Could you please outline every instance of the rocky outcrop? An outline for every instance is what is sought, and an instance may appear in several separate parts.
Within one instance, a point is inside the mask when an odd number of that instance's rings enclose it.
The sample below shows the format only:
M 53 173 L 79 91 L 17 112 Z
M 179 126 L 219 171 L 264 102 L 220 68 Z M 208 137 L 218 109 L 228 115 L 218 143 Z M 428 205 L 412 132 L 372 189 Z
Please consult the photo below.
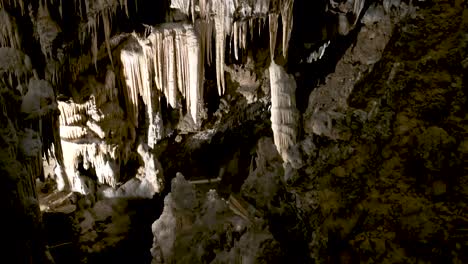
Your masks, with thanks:
M 239 210 L 247 212 L 244 208 L 239 205 L 235 199 L 230 199 L 229 202 L 219 197 L 215 190 L 211 190 L 204 194 L 199 193 L 181 174 L 173 179 L 171 191 L 164 200 L 164 209 L 158 220 L 154 222 L 152 228 L 154 236 L 154 242 L 151 251 L 153 258 L 152 263 L 165 263 L 169 262 L 178 263 L 231 263 L 241 260 L 248 263 L 254 263 L 276 258 L 270 253 L 278 246 L 263 220 L 253 217 L 249 218 L 244 214 L 236 214 Z M 237 206 L 238 210 L 229 210 Z
M 351 136 L 349 126 L 348 116 L 352 115 L 359 119 L 366 119 L 366 115 L 360 112 L 350 113 L 354 110 L 349 110 L 347 101 L 354 88 L 355 85 L 361 81 L 366 72 L 372 69 L 373 65 L 379 61 L 392 34 L 394 27 L 398 20 L 403 19 L 412 8 L 403 3 L 401 6 L 396 7 L 394 15 L 384 11 L 383 5 L 373 4 L 362 17 L 363 24 L 357 35 L 356 43 L 353 48 L 346 51 L 342 58 L 337 64 L 334 72 L 327 76 L 324 84 L 314 89 L 310 95 L 308 107 L 304 115 L 304 129 L 306 133 L 327 137 L 334 140 L 347 139 Z

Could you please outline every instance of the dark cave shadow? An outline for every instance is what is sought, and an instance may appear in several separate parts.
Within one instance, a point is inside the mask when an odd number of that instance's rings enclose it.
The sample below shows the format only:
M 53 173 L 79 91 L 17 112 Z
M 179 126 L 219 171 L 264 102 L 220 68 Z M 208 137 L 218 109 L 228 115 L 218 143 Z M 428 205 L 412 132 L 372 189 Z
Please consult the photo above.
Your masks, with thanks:
M 310 93 L 318 86 L 325 83 L 327 76 L 335 71 L 336 64 L 342 59 L 347 50 L 355 44 L 361 27 L 360 21 L 348 35 L 343 36 L 338 33 L 338 22 L 337 17 L 325 12 L 325 1 L 310 1 L 302 0 L 295 2 L 294 9 L 294 26 L 292 31 L 289 52 L 288 72 L 295 74 L 297 84 L 296 95 L 296 107 L 302 114 L 307 108 Z M 329 45 L 326 49 L 324 56 L 320 60 L 310 63 L 301 62 L 311 53 L 327 42 L 330 41 Z M 362 17 L 371 3 L 367 3 L 359 16 Z M 305 47 L 303 43 L 309 43 L 311 47 Z

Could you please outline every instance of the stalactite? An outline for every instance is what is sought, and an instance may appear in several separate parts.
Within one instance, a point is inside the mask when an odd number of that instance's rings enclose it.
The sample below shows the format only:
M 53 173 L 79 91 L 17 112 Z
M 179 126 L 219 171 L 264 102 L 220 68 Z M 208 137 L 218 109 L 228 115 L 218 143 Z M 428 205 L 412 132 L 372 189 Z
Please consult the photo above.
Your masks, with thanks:
M 52 57 L 53 47 L 53 43 L 56 38 L 61 31 L 59 26 L 50 16 L 46 3 L 43 4 L 41 0 L 40 2 L 36 21 L 36 28 L 41 46 L 42 52 L 47 59 Z
M 278 19 L 280 14 L 282 19 L 283 31 L 282 43 L 283 47 L 283 55 L 286 59 L 293 25 L 293 8 L 294 0 L 277 0 L 275 1 L 269 0 L 241 1 L 233 0 L 200 0 L 198 3 L 199 16 L 202 22 L 194 22 L 199 30 L 201 37 L 202 49 L 202 53 L 206 59 L 207 64 L 211 63 L 210 44 L 214 34 L 215 41 L 215 49 L 217 86 L 219 95 L 223 95 L 225 91 L 224 69 L 226 46 L 226 40 L 229 40 L 229 52 L 232 44 L 234 51 L 234 57 L 239 60 L 239 49 L 246 49 L 247 45 L 247 37 L 250 31 L 250 37 L 253 38 L 254 20 L 257 19 L 259 23 L 264 22 L 267 15 L 269 16 L 270 32 L 270 41 L 271 57 L 273 57 L 276 46 L 276 36 L 278 28 Z M 171 7 L 176 9 L 188 16 L 195 17 L 192 11 L 197 1 L 189 0 L 171 0 Z M 214 32 L 209 26 L 214 25 Z
M 287 152 L 290 147 L 296 144 L 298 120 L 298 113 L 296 107 L 295 93 L 296 85 L 294 78 L 288 75 L 282 67 L 277 65 L 272 61 L 269 68 L 271 87 L 271 116 L 272 128 L 274 136 L 274 142 L 285 163 L 288 159 L 288 155 Z
M 187 89 L 187 93 L 184 95 L 188 103 L 187 109 L 189 109 L 191 113 L 193 119 L 196 124 L 198 122 L 198 118 L 199 105 L 203 100 L 203 89 L 202 84 L 203 68 L 201 51 L 200 47 L 196 34 L 192 31 L 187 30 L 187 36 L 187 40 L 186 38 L 188 53 L 186 58 L 188 59 L 187 64 L 189 69 L 186 72 L 188 79 L 189 88 Z
M 146 62 L 146 57 L 143 52 L 141 47 L 136 43 L 132 43 L 134 50 L 122 50 L 120 57 L 123 67 L 123 73 L 125 77 L 126 84 L 126 88 L 128 88 L 124 90 L 124 95 L 126 103 L 127 114 L 130 120 L 135 127 L 138 127 L 138 98 L 139 90 L 146 90 L 142 87 L 145 82 L 145 86 L 149 86 L 149 79 L 143 80 L 141 75 L 147 73 Z
M 133 120 L 137 120 L 138 113 L 136 108 L 137 104 L 138 95 L 142 96 L 144 102 L 148 109 L 150 118 L 150 125 L 155 117 L 153 113 L 156 113 L 159 109 L 155 100 L 158 96 L 156 92 L 152 87 L 152 82 L 153 78 L 157 89 L 166 97 L 169 104 L 174 108 L 178 108 L 178 94 L 181 94 L 186 100 L 186 107 L 190 112 L 195 123 L 197 122 L 199 101 L 202 100 L 201 80 L 202 74 L 200 43 L 196 34 L 192 26 L 188 24 L 169 23 L 157 28 L 152 28 L 150 33 L 146 39 L 142 39 L 135 35 L 137 42 L 131 43 L 132 46 L 122 51 L 121 56 L 127 87 L 126 93 L 127 101 L 132 109 Z
M 128 135 L 133 127 L 124 120 L 124 114 L 118 103 L 117 89 L 115 85 L 115 74 L 112 70 L 108 70 L 103 84 L 92 76 L 88 76 L 88 82 L 68 101 L 58 101 L 58 108 L 61 112 L 60 119 L 60 127 L 58 135 L 61 139 L 61 143 L 67 151 L 63 156 L 63 161 L 56 170 L 56 174 L 60 177 L 59 189 L 67 188 L 68 183 L 71 190 L 83 193 L 89 192 L 77 168 L 78 164 L 82 162 L 84 169 L 94 168 L 99 183 L 115 187 L 118 181 L 121 162 L 124 164 L 128 161 L 130 145 L 134 142 L 134 136 Z M 82 97 L 89 93 L 90 95 L 85 102 Z M 81 102 L 76 104 L 74 100 Z
M 115 187 L 118 181 L 119 175 L 119 167 L 115 161 L 123 159 L 123 155 L 120 150 L 118 145 L 115 145 L 103 143 L 93 143 L 79 144 L 62 140 L 62 145 L 67 150 L 64 154 L 64 162 L 66 175 L 62 175 L 67 178 L 70 183 L 72 190 L 85 194 L 89 192 L 86 187 L 81 176 L 79 174 L 78 169 L 78 165 L 82 162 L 84 168 L 88 170 L 91 166 L 95 169 L 96 175 L 100 184 L 107 184 L 113 187 Z
M 0 47 L 11 47 L 16 49 L 20 49 L 21 47 L 21 40 L 18 32 L 16 23 L 14 17 L 10 16 L 5 9 L 1 8 L 0 11 Z
M 287 58 L 288 49 L 293 25 L 293 8 L 294 0 L 282 0 L 281 14 L 282 18 L 283 32 L 283 58 Z
M 59 132 L 60 130 L 60 136 L 64 139 L 70 140 L 77 139 L 78 139 L 88 134 L 89 132 L 87 127 L 81 126 L 73 126 L 68 125 L 64 126 L 60 126 Z
M 247 36 L 249 32 L 248 28 L 252 29 L 249 31 L 252 32 L 253 26 L 253 19 L 250 19 L 246 21 L 238 21 L 234 22 L 232 32 L 232 37 L 234 41 L 233 46 L 234 44 L 234 55 L 236 60 L 240 59 L 239 58 L 239 50 L 243 49 L 244 51 L 247 47 Z M 254 33 L 250 33 L 251 35 Z
M 63 125 L 69 125 L 76 124 L 82 122 L 85 118 L 86 111 L 89 105 L 85 104 L 77 104 L 72 101 L 65 102 L 59 101 L 58 104 L 59 109 L 61 114 L 60 117 L 60 124 Z
M 352 26 L 354 27 L 360 19 L 360 15 L 361 13 L 364 8 L 365 4 L 365 0 L 354 0 L 353 7 L 353 12 L 352 12 L 354 16 L 354 21 L 353 19 Z
M 193 0 L 172 0 L 171 3 L 170 7 L 176 9 L 178 9 L 182 11 L 182 13 L 186 14 L 186 15 L 191 17 L 193 23 L 195 20 L 195 1 Z
M 122 6 L 124 9 L 127 16 L 128 18 L 129 14 L 128 8 L 128 4 L 127 0 L 119 0 L 120 6 Z M 136 0 L 135 3 L 136 6 L 138 0 Z
M 57 162 L 60 166 L 63 166 L 63 151 L 61 143 L 60 128 L 59 117 L 54 113 L 51 118 L 52 126 L 53 145 L 54 153 L 53 153 Z
M 102 18 L 104 30 L 105 41 L 106 47 L 111 64 L 112 65 L 113 65 L 112 52 L 110 45 L 111 25 L 112 14 L 108 13 L 108 11 L 106 10 L 102 12 Z
M 92 19 L 88 19 L 87 26 L 87 31 L 89 36 L 90 34 L 91 38 L 91 52 L 93 60 L 96 70 L 97 70 L 97 66 L 98 46 L 98 42 L 97 25 L 96 18 L 90 18 Z
M 214 0 L 214 11 L 216 15 L 214 19 L 215 25 L 216 44 L 215 45 L 216 70 L 218 93 L 220 96 L 224 94 L 225 88 L 224 72 L 225 50 L 226 27 L 225 26 L 225 7 L 224 0 Z
M 239 22 L 234 22 L 233 27 L 233 32 L 234 50 L 234 55 L 236 60 L 238 60 L 238 49 L 239 43 L 238 45 L 239 39 Z
M 202 55 L 201 58 L 208 64 L 206 65 L 211 65 L 212 61 L 212 40 L 214 32 L 214 22 L 210 19 L 199 19 L 198 21 L 197 19 L 195 26 L 198 32 L 199 32 L 200 40 L 200 47 Z
M 29 57 L 20 51 L 14 48 L 6 47 L 0 47 L 0 82 L 2 82 L 6 85 L 12 88 L 22 87 L 25 83 L 27 78 L 31 75 L 32 69 L 32 65 Z M 27 91 L 19 91 L 23 94 Z
M 254 5 L 253 12 L 253 13 L 257 15 L 259 14 L 264 15 L 268 13 L 270 5 L 271 0 L 257 0 Z
M 110 40 L 112 31 L 112 19 L 116 16 L 118 8 L 124 9 L 127 16 L 129 15 L 128 10 L 128 4 L 127 0 L 99 0 L 93 1 L 85 0 L 75 0 L 75 5 L 79 7 L 78 12 L 82 18 L 86 18 L 85 26 L 82 28 L 80 38 L 82 44 L 87 39 L 91 38 L 91 48 L 93 61 L 97 69 L 97 65 L 99 47 L 98 38 L 100 22 L 101 20 L 103 29 L 105 46 L 107 51 L 109 60 L 111 61 L 111 65 L 113 65 L 112 53 Z M 85 10 L 81 10 L 82 2 L 83 1 L 85 2 Z
M 270 13 L 272 14 L 269 14 L 269 22 L 270 42 L 270 53 L 271 59 L 273 62 L 275 53 L 276 45 L 277 34 L 278 22 L 278 14 L 274 13 Z
M 2 8 L 2 9 L 8 6 L 11 6 L 15 8 L 18 7 L 20 7 L 20 10 L 23 15 L 25 10 L 24 5 L 24 0 L 0 0 L 0 8 Z

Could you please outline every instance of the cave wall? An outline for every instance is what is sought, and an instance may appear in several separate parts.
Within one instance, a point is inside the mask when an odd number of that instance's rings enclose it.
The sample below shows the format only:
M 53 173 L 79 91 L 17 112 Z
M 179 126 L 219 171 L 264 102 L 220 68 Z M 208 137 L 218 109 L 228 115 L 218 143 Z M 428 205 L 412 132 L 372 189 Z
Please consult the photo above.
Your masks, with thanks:
M 32 75 L 31 69 L 26 66 L 29 60 L 24 54 L 17 50 L 1 47 L 0 52 L 2 56 L 2 65 L 1 69 L 2 79 L 0 86 L 0 98 L 2 127 L 0 133 L 1 156 L 0 160 L 1 184 L 1 202 L 4 213 L 3 217 L 6 228 L 3 240 L 5 245 L 4 258 L 17 263 L 54 263 L 45 244 L 45 232 L 42 221 L 42 214 L 39 207 L 38 196 L 36 190 L 36 179 L 44 177 L 43 162 L 43 157 L 51 159 L 57 157 L 54 153 L 59 153 L 60 148 L 53 148 L 54 136 L 53 129 L 58 129 L 57 119 L 59 114 L 52 87 L 46 81 L 36 79 Z M 18 89 L 13 85 L 24 86 L 27 90 Z
M 85 194 L 94 192 L 91 182 L 116 188 L 129 177 L 120 175 L 120 171 L 131 161 L 136 161 L 142 172 L 139 177 L 142 187 L 148 186 L 158 193 L 164 184 L 161 170 L 156 181 L 150 169 L 157 162 L 154 157 L 148 159 L 158 142 L 179 131 L 192 133 L 209 127 L 220 107 L 216 103 L 225 93 L 236 94 L 237 85 L 226 87 L 225 71 L 231 72 L 229 78 L 238 78 L 238 72 L 229 71 L 243 61 L 259 55 L 251 53 L 251 48 L 269 50 L 270 56 L 261 58 L 264 64 L 277 59 L 281 65 L 287 64 L 291 38 L 294 46 L 303 41 L 306 34 L 293 32 L 294 15 L 294 1 L 163 1 L 108 1 L 31 1 L 2 1 L 2 46 L 28 51 L 35 76 L 46 80 L 54 89 L 60 112 L 60 131 L 52 130 L 59 158 L 54 173 L 59 190 L 71 190 Z M 343 7 L 338 11 L 329 12 L 328 19 L 335 22 L 330 26 L 319 19 L 313 29 L 320 34 L 308 40 L 308 58 L 300 58 L 292 51 L 294 60 L 305 59 L 311 62 L 321 58 L 334 34 L 346 34 L 355 24 L 364 6 L 364 1 L 356 1 L 353 8 Z M 318 3 L 313 7 L 322 16 L 327 13 L 329 3 Z M 260 89 L 254 85 L 245 96 L 258 100 Z M 335 13 L 350 13 L 350 19 L 333 19 Z M 213 101 L 207 97 L 214 95 L 210 80 L 215 82 L 218 98 Z M 240 76 L 239 91 L 246 88 L 244 77 Z M 268 79 L 263 71 L 255 77 Z M 264 45 L 252 45 L 259 39 Z M 65 149 L 62 162 L 61 149 Z M 299 14 L 299 22 L 305 16 Z M 337 30 L 344 27 L 349 30 Z
M 7 210 L 14 212 L 9 219 L 14 240 L 11 252 L 27 252 L 13 256 L 21 262 L 32 260 L 39 262 L 49 259 L 43 236 L 40 207 L 35 189 L 36 181 L 50 177 L 62 192 L 72 191 L 87 195 L 88 206 L 80 212 L 81 244 L 91 253 L 116 244 L 114 237 L 125 241 L 125 228 L 105 233 L 106 239 L 96 244 L 94 227 L 111 217 L 115 225 L 126 226 L 129 218 L 117 218 L 124 212 L 117 199 L 107 205 L 106 198 L 152 198 L 155 193 L 167 194 L 162 215 L 153 226 L 153 264 L 168 261 L 226 263 L 243 258 L 251 262 L 281 263 L 289 259 L 296 263 L 401 260 L 416 261 L 420 252 L 429 253 L 428 240 L 443 248 L 436 253 L 439 260 L 451 255 L 454 263 L 464 258 L 455 226 L 465 223 L 458 210 L 464 205 L 449 202 L 466 193 L 461 170 L 466 149 L 459 122 L 463 122 L 463 74 L 466 70 L 461 35 L 466 26 L 464 6 L 460 1 L 419 3 L 400 1 L 352 1 L 260 0 L 256 1 L 188 0 L 170 1 L 56 0 L 24 1 L 0 1 L 1 102 L 3 123 L 1 168 L 7 176 L 3 185 Z M 199 195 L 193 187 L 216 184 L 218 191 Z M 43 174 L 43 158 L 54 160 L 55 168 Z M 413 44 L 435 33 L 434 43 Z M 434 81 L 424 79 L 425 70 L 435 74 Z M 442 232 L 455 241 L 444 245 Z M 416 84 L 421 81 L 431 89 L 425 91 Z M 459 97 L 452 109 L 446 102 Z M 424 16 L 430 17 L 431 25 L 424 25 Z M 405 239 L 415 242 L 415 246 L 403 243 Z M 444 231 L 441 222 L 452 225 Z M 447 207 L 433 205 L 441 200 Z M 450 64 L 449 74 L 442 68 Z M 444 179 L 443 171 L 453 175 Z M 440 212 L 446 219 L 435 217 Z
M 154 153 L 158 142 L 173 135 L 176 130 L 191 133 L 215 127 L 217 138 L 228 130 L 238 127 L 237 122 L 251 122 L 260 116 L 256 111 L 265 109 L 269 103 L 269 78 L 265 72 L 258 72 L 252 86 L 246 85 L 241 62 L 260 57 L 264 68 L 276 59 L 283 67 L 287 63 L 294 18 L 294 1 L 170 1 L 54 1 L 14 1 L 0 1 L 1 14 L 2 82 L 4 93 L 16 95 L 15 102 L 21 103 L 20 118 L 11 109 L 4 113 L 5 118 L 12 121 L 21 138 L 24 155 L 16 155 L 13 144 L 8 147 L 11 160 L 27 160 L 28 174 L 24 183 L 26 190 L 17 196 L 19 202 L 28 197 L 31 203 L 38 202 L 34 187 L 37 177 L 43 182 L 47 176 L 55 180 L 58 190 L 92 194 L 97 192 L 97 185 L 109 186 L 104 195 L 111 196 L 127 195 L 132 192 L 147 197 L 162 190 L 164 183 L 161 167 Z M 322 32 L 313 45 L 318 51 L 311 51 L 309 60 L 317 60 L 327 47 L 320 44 L 332 34 Z M 120 186 L 134 175 L 120 175 L 122 171 L 132 170 L 128 161 L 135 161 L 139 168 L 134 181 Z M 42 172 L 42 156 L 56 164 L 53 171 Z M 204 103 L 206 89 L 208 94 L 217 91 L 214 107 Z M 243 97 L 235 96 L 237 89 L 248 89 L 240 93 L 247 97 L 248 104 L 258 103 L 246 110 Z M 260 70 L 256 59 L 247 73 Z M 253 40 L 260 40 L 266 45 L 256 48 Z M 235 82 L 226 84 L 225 71 L 230 72 L 228 77 Z M 220 164 L 230 158 L 231 150 L 228 155 L 219 159 Z M 277 143 L 279 149 L 289 148 L 283 145 L 278 138 Z M 262 85 L 256 85 L 256 78 L 263 79 Z M 327 4 L 319 3 L 318 9 L 323 10 Z M 362 8 L 352 10 L 358 17 Z M 251 49 L 257 49 L 259 54 L 252 54 Z M 36 226 L 42 221 L 37 216 Z M 230 109 L 230 104 L 240 110 Z M 331 26 L 331 32 L 338 31 Z M 31 207 L 37 211 L 37 204 Z M 32 234 L 39 241 L 43 240 Z

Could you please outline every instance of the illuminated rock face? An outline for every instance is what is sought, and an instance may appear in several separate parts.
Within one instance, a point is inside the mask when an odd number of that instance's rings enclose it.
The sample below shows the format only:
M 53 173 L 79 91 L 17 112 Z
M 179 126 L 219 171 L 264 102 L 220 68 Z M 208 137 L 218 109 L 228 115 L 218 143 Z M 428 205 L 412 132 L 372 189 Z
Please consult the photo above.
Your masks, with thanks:
M 247 50 L 249 41 L 248 36 L 252 39 L 254 34 L 254 27 L 261 28 L 269 20 L 270 46 L 271 56 L 273 60 L 276 44 L 276 39 L 278 28 L 278 18 L 281 16 L 283 28 L 282 29 L 283 34 L 282 38 L 283 56 L 287 57 L 288 50 L 293 24 L 293 8 L 294 0 L 283 0 L 279 1 L 271 0 L 258 0 L 247 2 L 248 1 L 224 0 L 203 0 L 199 1 L 189 0 L 171 0 L 171 7 L 179 10 L 191 18 L 193 22 L 199 26 L 202 40 L 204 44 L 202 48 L 203 57 L 209 62 L 211 62 L 211 42 L 214 37 L 215 45 L 216 71 L 218 92 L 221 97 L 225 93 L 226 89 L 224 70 L 226 43 L 233 47 L 235 59 L 239 59 L 239 50 Z M 199 20 L 195 21 L 198 14 Z
M 183 121 L 195 132 L 201 128 L 206 115 L 204 97 L 205 66 L 215 65 L 216 77 L 215 79 L 219 97 L 226 94 L 225 62 L 233 58 L 240 61 L 252 44 L 256 35 L 265 34 L 269 36 L 270 60 L 275 61 L 275 51 L 281 47 L 282 59 L 287 61 L 289 44 L 293 27 L 293 0 L 221 1 L 221 0 L 171 1 L 170 7 L 185 15 L 187 19 L 183 22 L 170 22 L 154 26 L 145 25 L 146 33 L 116 33 L 117 17 L 128 17 L 130 12 L 138 10 L 139 1 L 133 2 L 130 10 L 126 0 L 99 0 L 99 1 L 74 0 L 72 7 L 64 5 L 60 0 L 57 6 L 50 5 L 56 1 L 41 1 L 28 12 L 37 33 L 36 37 L 45 59 L 44 77 L 53 86 L 54 93 L 64 92 L 68 94 L 67 100 L 61 100 L 57 103 L 60 111 L 60 129 L 55 133 L 55 143 L 59 135 L 64 149 L 63 162 L 60 161 L 55 173 L 59 176 L 59 189 L 69 189 L 84 193 L 90 192 L 79 170 L 93 171 L 99 184 L 106 184 L 115 188 L 120 182 L 120 168 L 128 162 L 129 157 L 137 153 L 137 146 L 141 143 L 148 148 L 147 154 L 150 155 L 162 139 L 166 138 L 183 125 L 172 124 L 163 118 L 165 108 L 176 109 L 185 115 Z M 297 115 L 293 111 L 295 98 L 285 103 L 280 94 L 286 92 L 290 94 L 294 93 L 286 89 L 292 89 L 292 82 L 273 65 L 270 74 L 273 99 L 273 129 L 275 131 L 275 142 L 285 161 L 291 159 L 284 154 L 290 146 L 295 144 Z M 6 11 L 0 14 L 4 26 L 0 27 L 0 43 L 3 46 L 19 47 L 22 44 L 15 27 L 15 21 Z M 76 19 L 81 21 L 77 29 L 76 43 L 59 45 L 68 25 L 64 25 L 64 8 L 74 9 Z M 18 86 L 19 89 L 28 84 L 21 80 L 21 72 L 31 68 L 26 56 L 16 72 L 8 76 L 12 86 Z M 238 90 L 245 93 L 250 104 L 257 100 L 256 91 L 258 87 L 256 78 L 251 81 L 240 80 L 238 83 L 249 92 Z M 328 43 L 314 53 L 306 61 L 309 63 L 321 58 Z M 19 9 L 25 14 L 25 4 L 22 1 L 12 1 L 6 6 Z M 142 173 L 149 176 L 155 190 L 160 190 L 161 179 L 155 181 L 152 173 Z M 68 44 L 84 51 L 67 57 Z M 150 170 L 153 158 L 143 159 L 144 172 Z M 282 25 L 281 43 L 277 43 L 278 26 Z M 292 107 L 288 110 L 283 109 L 284 103 Z M 137 137 L 137 133 L 144 134 L 144 140 Z M 5 50 L 12 56 L 22 56 Z M 227 102 L 223 97 L 219 100 Z
M 203 69 L 200 58 L 200 46 L 198 38 L 192 26 L 184 23 L 168 23 L 158 27 L 151 28 L 149 36 L 143 39 L 135 35 L 136 43 L 132 43 L 121 51 L 120 57 L 123 67 L 123 71 L 126 83 L 125 100 L 130 110 L 129 116 L 136 122 L 138 115 L 138 96 L 141 96 L 146 107 L 150 121 L 150 130 L 158 130 L 158 128 L 151 128 L 158 125 L 158 118 L 160 97 L 165 96 L 169 105 L 174 109 L 181 108 L 179 101 L 186 100 L 186 107 L 195 123 L 199 120 L 198 111 L 203 102 L 203 91 L 200 86 L 203 76 Z M 163 136 L 158 133 L 150 134 L 148 141 L 151 147 Z
M 56 173 L 63 179 L 59 182 L 58 189 L 67 188 L 66 183 L 68 182 L 70 189 L 77 192 L 86 193 L 90 191 L 78 169 L 80 163 L 85 170 L 94 169 L 99 184 L 106 184 L 115 188 L 119 181 L 120 165 L 127 162 L 131 145 L 134 141 L 134 127 L 124 119 L 124 113 L 117 100 L 117 89 L 115 85 L 115 75 L 110 69 L 106 75 L 104 83 L 96 81 L 94 77 L 89 77 L 79 91 L 79 96 L 72 97 L 67 101 L 59 101 L 58 106 L 60 110 L 60 133 L 64 159 L 63 166 L 57 166 Z M 81 102 L 76 104 L 73 100 Z
M 466 259 L 464 245 L 446 239 L 457 237 L 463 204 L 450 203 L 468 193 L 464 171 L 468 142 L 462 138 L 466 116 L 463 85 L 468 62 L 465 50 L 467 26 L 462 1 L 414 1 L 384 0 L 366 4 L 364 0 L 295 1 L 291 0 L 171 0 L 51 0 L 0 0 L 0 123 L 0 176 L 0 201 L 7 205 L 8 241 L 23 238 L 26 243 L 7 247 L 6 252 L 21 252 L 14 263 L 46 262 L 47 249 L 41 241 L 40 209 L 58 215 L 76 215 L 80 238 L 51 244 L 53 255 L 79 246 L 83 264 L 98 262 L 91 255 L 105 254 L 121 263 L 179 263 L 268 263 L 355 262 L 393 258 L 408 259 L 399 262 L 436 261 L 431 254 L 460 263 Z M 58 192 L 44 193 L 41 187 L 54 182 L 43 175 L 43 158 L 55 158 Z M 418 13 L 408 19 L 408 24 L 394 30 L 400 7 L 415 4 L 434 11 Z M 160 213 L 164 189 L 163 167 L 173 182 Z M 144 200 L 143 209 L 136 214 L 129 208 Z M 219 187 L 220 196 L 212 189 L 201 198 L 199 190 Z M 141 4 L 149 8 L 145 15 L 157 20 L 140 17 Z M 145 254 L 127 254 L 130 247 L 137 248 Z M 62 226 L 49 223 L 48 235 Z M 135 224 L 141 226 L 141 233 L 129 233 Z M 133 221 L 138 213 L 147 221 Z M 177 171 L 191 178 L 186 181 Z M 149 255 L 150 238 L 154 243 Z
M 297 143 L 297 132 L 298 128 L 299 114 L 296 108 L 296 100 L 295 95 L 296 87 L 296 83 L 293 77 L 287 74 L 284 68 L 272 62 L 269 68 L 271 87 L 271 118 L 274 141 L 278 151 L 285 162 L 289 160 L 288 154 L 288 150 Z
M 285 151 L 295 144 L 297 131 L 293 80 L 275 64 L 275 51 L 281 48 L 283 60 L 287 61 L 289 45 L 293 24 L 293 0 L 257 0 L 253 1 L 221 0 L 170 0 L 170 7 L 180 12 L 186 18 L 184 22 L 170 22 L 147 27 L 145 33 L 121 33 L 117 19 L 126 18 L 138 11 L 138 4 L 143 1 L 109 0 L 75 0 L 71 3 L 60 0 L 47 0 L 31 3 L 22 0 L 0 1 L 0 74 L 5 85 L 24 93 L 29 90 L 22 108 L 23 112 L 35 112 L 60 111 L 60 117 L 52 114 L 41 116 L 40 120 L 47 120 L 51 125 L 51 138 L 42 138 L 48 150 L 52 146 L 58 161 L 57 173 L 59 189 L 69 189 L 85 193 L 89 192 L 80 170 L 91 171 L 96 176 L 98 183 L 116 187 L 119 183 L 121 165 L 125 165 L 141 144 L 148 150 L 142 155 L 145 171 L 151 170 L 153 158 L 148 158 L 159 142 L 181 127 L 165 121 L 162 112 L 165 107 L 187 113 L 184 120 L 197 130 L 201 128 L 206 115 L 204 97 L 205 66 L 215 65 L 217 94 L 222 97 L 226 94 L 225 63 L 231 59 L 242 60 L 252 44 L 256 34 L 268 34 L 271 65 L 272 120 L 276 146 L 286 161 Z M 22 51 L 24 45 L 17 21 L 30 23 L 39 52 L 33 56 L 34 63 L 40 62 L 41 69 L 36 69 L 26 53 Z M 241 87 L 237 92 L 244 93 L 250 104 L 256 101 L 257 79 L 247 80 L 243 76 L 238 82 Z M 357 18 L 361 11 L 363 1 L 351 1 L 346 5 L 354 7 L 339 12 L 354 12 Z M 309 64 L 323 56 L 328 43 L 306 59 Z M 162 183 L 149 173 L 143 173 L 150 177 L 156 191 Z M 55 95 L 68 94 L 56 103 Z M 282 35 L 277 43 L 278 28 L 281 24 Z M 137 132 L 145 135 L 143 139 L 137 138 Z M 292 96 L 285 99 L 281 97 L 283 93 Z M 36 96 L 42 98 L 44 102 L 35 101 Z M 67 25 L 64 21 L 73 21 L 74 25 Z M 220 98 L 224 105 L 228 104 L 225 98 Z M 337 8 L 334 2 L 330 2 L 332 9 Z M 246 75 L 257 76 L 248 70 Z M 34 81 L 28 81 L 34 75 Z M 66 20 L 71 15 L 74 19 Z M 48 156 L 48 151 L 42 151 Z

